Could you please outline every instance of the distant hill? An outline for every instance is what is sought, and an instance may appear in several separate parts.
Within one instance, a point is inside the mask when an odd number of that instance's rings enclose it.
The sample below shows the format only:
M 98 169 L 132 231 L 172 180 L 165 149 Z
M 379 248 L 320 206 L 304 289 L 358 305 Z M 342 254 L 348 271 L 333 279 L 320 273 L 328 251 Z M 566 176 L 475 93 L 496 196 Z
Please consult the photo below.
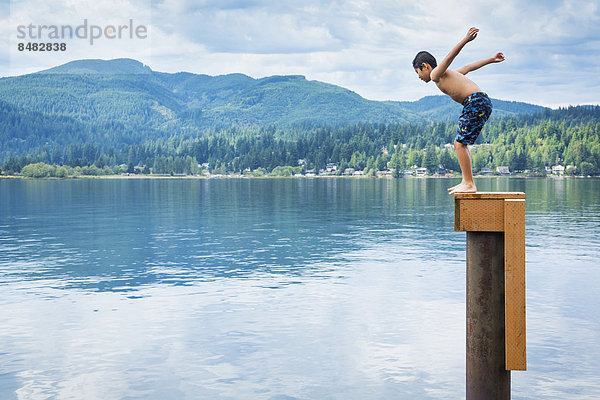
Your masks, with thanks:
M 121 58 L 110 60 L 94 59 L 76 60 L 45 70 L 39 72 L 43 73 L 85 74 L 151 74 L 152 70 L 138 61 L 131 59 Z
M 215 76 L 187 73 L 165 73 L 153 71 L 138 61 L 130 59 L 101 60 L 89 59 L 74 61 L 33 74 L 0 79 L 0 99 L 17 107 L 50 115 L 60 115 L 91 122 L 116 121 L 135 127 L 182 130 L 220 126 L 285 126 L 307 122 L 332 125 L 362 122 L 402 123 L 423 120 L 444 120 L 457 117 L 461 106 L 454 103 L 445 96 L 430 96 L 415 102 L 384 102 L 367 100 L 352 91 L 335 85 L 309 80 L 302 76 L 274 76 L 258 79 L 241 74 Z M 543 107 L 522 103 L 512 103 L 495 100 L 495 115 L 519 114 L 540 111 Z
M 301 75 L 273 76 L 257 79 L 241 74 L 213 76 L 185 72 L 173 73 L 156 72 L 146 65 L 131 59 L 117 59 L 111 60 L 88 59 L 74 61 L 35 73 L 0 79 L 0 161 L 14 154 L 24 154 L 33 149 L 49 146 L 66 146 L 73 143 L 98 143 L 116 148 L 145 141 L 176 136 L 195 137 L 224 128 L 238 127 L 243 128 L 275 127 L 281 129 L 344 125 L 359 123 L 415 123 L 431 121 L 454 121 L 460 113 L 460 105 L 453 102 L 446 96 L 427 96 L 415 102 L 379 101 L 367 100 L 354 92 L 339 86 L 307 79 Z M 493 116 L 529 114 L 549 109 L 530 104 L 510 102 L 492 99 L 495 107 Z
M 306 122 L 335 125 L 365 121 L 401 123 L 418 120 L 420 117 L 395 105 L 365 99 L 350 90 L 322 82 L 306 80 L 304 76 L 274 76 L 256 79 L 240 74 L 213 76 L 185 73 L 157 73 L 136 60 L 117 59 L 113 60 L 78 60 L 40 72 L 0 80 L 0 99 L 17 107 L 50 115 L 62 115 L 89 122 L 118 121 L 132 127 L 176 130 L 202 129 L 212 127 L 273 125 L 282 126 Z

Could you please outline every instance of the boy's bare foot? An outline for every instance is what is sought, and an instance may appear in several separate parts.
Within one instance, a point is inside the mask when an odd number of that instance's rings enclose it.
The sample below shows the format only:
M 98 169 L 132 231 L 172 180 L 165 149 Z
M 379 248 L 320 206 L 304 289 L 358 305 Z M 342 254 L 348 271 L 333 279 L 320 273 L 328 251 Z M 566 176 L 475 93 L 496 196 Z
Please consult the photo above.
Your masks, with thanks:
M 474 193 L 476 192 L 476 188 L 475 184 L 463 183 L 461 183 L 456 187 L 452 190 L 451 190 L 449 194 L 462 193 Z
M 460 183 L 454 186 L 447 189 L 449 192 L 455 189 L 459 186 L 465 183 L 466 182 L 462 181 Z

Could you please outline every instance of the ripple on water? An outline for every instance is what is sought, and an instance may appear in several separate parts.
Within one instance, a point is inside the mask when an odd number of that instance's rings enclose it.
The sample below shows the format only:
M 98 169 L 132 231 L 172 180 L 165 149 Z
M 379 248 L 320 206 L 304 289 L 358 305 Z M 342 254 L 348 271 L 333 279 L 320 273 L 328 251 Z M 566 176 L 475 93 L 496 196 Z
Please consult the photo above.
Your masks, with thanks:
M 451 399 L 464 397 L 464 233 L 452 232 L 453 204 L 444 194 L 446 180 L 314 180 L 192 181 L 11 182 L 11 204 L 0 210 L 0 398 L 53 398 L 328 398 L 335 399 L 390 398 Z M 600 343 L 600 301 L 596 293 L 600 274 L 600 181 L 571 181 L 565 200 L 553 201 L 556 183 L 532 179 L 518 182 L 527 191 L 527 228 L 528 350 L 529 372 L 512 374 L 514 397 L 555 399 L 600 397 L 596 371 L 600 369 L 600 351 L 591 344 Z M 46 185 L 45 199 L 28 195 L 23 185 Z

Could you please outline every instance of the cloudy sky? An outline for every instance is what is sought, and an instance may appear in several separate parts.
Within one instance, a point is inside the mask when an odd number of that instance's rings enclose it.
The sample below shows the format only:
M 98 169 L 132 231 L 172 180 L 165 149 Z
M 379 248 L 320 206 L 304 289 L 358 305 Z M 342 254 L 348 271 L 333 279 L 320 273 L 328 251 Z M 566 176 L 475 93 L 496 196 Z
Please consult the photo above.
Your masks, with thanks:
M 424 1 L 388 0 L 355 1 L 308 0 L 298 1 L 276 0 L 121 0 L 0 0 L 0 76 L 11 76 L 37 71 L 77 59 L 90 58 L 112 59 L 125 57 L 139 60 L 156 71 L 169 72 L 185 71 L 213 75 L 239 72 L 258 78 L 271 75 L 300 74 L 311 80 L 318 80 L 346 87 L 371 100 L 415 100 L 427 95 L 439 93 L 433 83 L 425 84 L 419 80 L 411 66 L 412 59 L 418 50 L 428 50 L 441 60 L 473 25 L 481 29 L 477 39 L 467 45 L 451 66 L 456 68 L 501 51 L 507 56 L 504 63 L 491 65 L 468 75 L 494 98 L 529 102 L 554 107 L 568 105 L 600 103 L 600 0 L 498 0 L 476 1 L 434 0 Z M 67 50 L 63 52 L 17 51 L 18 43 L 36 42 L 39 26 L 82 26 L 87 19 L 88 38 L 69 38 L 50 41 L 67 43 Z M 147 30 L 145 37 L 129 37 L 125 28 L 120 39 L 100 37 L 91 46 L 89 38 L 91 24 L 104 30 L 121 25 L 144 26 Z M 19 25 L 32 26 L 35 38 L 19 36 Z M 42 39 L 48 40 L 49 28 L 42 28 Z

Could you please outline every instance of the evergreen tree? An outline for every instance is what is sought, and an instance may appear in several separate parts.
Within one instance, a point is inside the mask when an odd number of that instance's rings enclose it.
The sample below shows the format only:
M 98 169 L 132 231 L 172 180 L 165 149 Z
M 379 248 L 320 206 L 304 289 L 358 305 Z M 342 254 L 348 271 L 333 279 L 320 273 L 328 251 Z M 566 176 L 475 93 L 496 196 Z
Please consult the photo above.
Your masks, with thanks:
M 437 171 L 439 163 L 439 161 L 436 150 L 433 146 L 430 146 L 426 151 L 422 166 L 426 168 L 429 172 L 430 173 Z

